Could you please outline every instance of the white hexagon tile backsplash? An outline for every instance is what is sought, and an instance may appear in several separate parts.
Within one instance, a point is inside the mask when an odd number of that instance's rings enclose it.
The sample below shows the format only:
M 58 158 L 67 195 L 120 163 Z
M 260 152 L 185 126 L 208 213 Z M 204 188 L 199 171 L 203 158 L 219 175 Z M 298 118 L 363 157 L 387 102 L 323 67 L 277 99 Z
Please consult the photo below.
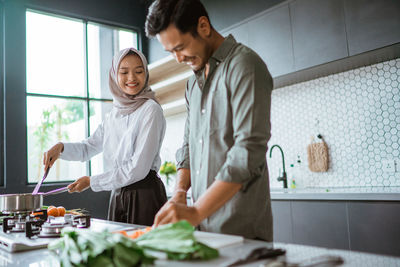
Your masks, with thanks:
M 271 112 L 272 135 L 268 145 L 280 144 L 285 154 L 286 166 L 290 176 L 293 172 L 298 187 L 369 187 L 373 186 L 384 187 L 400 186 L 400 87 L 400 58 L 344 72 L 273 90 Z M 312 173 L 307 167 L 307 146 L 310 142 L 311 136 L 321 134 L 329 147 L 330 167 L 327 173 Z M 272 159 L 267 155 L 271 187 L 282 188 L 282 182 L 277 182 L 278 172 L 282 165 L 279 151 L 274 149 Z M 397 173 L 385 172 L 382 165 L 385 160 L 397 161 Z M 296 161 L 298 154 L 303 162 L 291 172 L 290 164 Z

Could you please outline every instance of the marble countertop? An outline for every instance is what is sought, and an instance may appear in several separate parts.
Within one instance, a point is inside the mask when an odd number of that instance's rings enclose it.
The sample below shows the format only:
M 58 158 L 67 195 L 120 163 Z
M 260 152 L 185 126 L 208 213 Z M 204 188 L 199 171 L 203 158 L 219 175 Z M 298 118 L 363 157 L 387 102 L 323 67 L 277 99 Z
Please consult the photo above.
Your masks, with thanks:
M 257 267 L 264 266 L 270 266 L 271 261 L 282 261 L 290 263 L 301 263 L 316 257 L 325 256 L 340 256 L 344 261 L 343 267 L 370 267 L 383 266 L 388 267 L 392 267 L 400 266 L 400 258 L 388 256 L 366 253 L 350 251 L 309 246 L 283 243 L 270 243 L 246 239 L 244 243 L 222 248 L 220 250 L 220 258 L 209 261 L 175 261 L 159 260 L 155 262 L 155 266 L 172 266 L 176 267 L 193 266 L 202 266 L 206 267 L 211 266 L 224 266 L 227 262 L 231 262 L 233 258 L 237 258 L 247 253 L 255 248 L 263 246 L 286 249 L 286 255 L 282 256 L 277 259 L 269 260 L 265 259 L 250 263 L 241 266 Z M 56 257 L 47 249 L 40 249 L 25 252 L 9 253 L 0 249 L 0 266 L 30 266 L 53 267 L 59 267 L 60 264 Z M 274 265 L 277 266 L 284 266 L 282 265 Z
M 323 187 L 319 188 L 301 188 L 291 189 L 275 188 L 271 188 L 271 200 L 291 200 L 289 199 L 298 200 L 366 200 L 379 201 L 377 200 L 386 201 L 400 201 L 400 187 Z

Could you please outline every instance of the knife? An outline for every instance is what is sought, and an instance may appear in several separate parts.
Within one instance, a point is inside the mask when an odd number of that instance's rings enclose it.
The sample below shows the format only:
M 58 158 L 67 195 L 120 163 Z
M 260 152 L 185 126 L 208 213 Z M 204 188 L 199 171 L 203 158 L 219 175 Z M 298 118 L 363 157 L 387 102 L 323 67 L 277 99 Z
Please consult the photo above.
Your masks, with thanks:
M 258 260 L 277 257 L 285 254 L 287 252 L 283 249 L 277 248 L 276 249 L 268 247 L 257 247 L 251 250 L 240 258 L 231 260 L 220 265 L 218 266 L 221 267 L 225 267 L 238 266 L 244 264 L 250 263 Z

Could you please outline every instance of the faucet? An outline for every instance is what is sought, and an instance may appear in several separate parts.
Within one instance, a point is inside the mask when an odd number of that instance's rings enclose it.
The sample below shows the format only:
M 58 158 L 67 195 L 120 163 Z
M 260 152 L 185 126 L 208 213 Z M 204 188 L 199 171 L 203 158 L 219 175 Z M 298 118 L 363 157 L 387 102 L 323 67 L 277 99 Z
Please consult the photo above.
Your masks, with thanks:
M 283 181 L 283 184 L 284 188 L 288 188 L 287 183 L 287 176 L 285 168 L 285 164 L 284 155 L 282 148 L 279 145 L 275 144 L 277 145 L 273 145 L 270 150 L 270 156 L 269 154 L 270 159 L 272 156 L 272 152 L 275 147 L 279 148 L 279 149 L 281 152 L 282 159 L 283 171 L 282 176 L 278 177 L 277 180 L 279 181 Z

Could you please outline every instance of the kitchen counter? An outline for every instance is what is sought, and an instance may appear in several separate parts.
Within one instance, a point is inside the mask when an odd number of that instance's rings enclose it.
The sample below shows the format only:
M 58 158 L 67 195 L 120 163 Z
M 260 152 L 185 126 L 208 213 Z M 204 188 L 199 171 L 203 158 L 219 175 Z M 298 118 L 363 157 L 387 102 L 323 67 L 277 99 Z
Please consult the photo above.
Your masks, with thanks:
M 249 251 L 253 248 L 261 246 L 269 246 L 273 245 L 276 248 L 282 248 L 287 251 L 286 260 L 289 262 L 297 263 L 313 257 L 324 255 L 330 255 L 341 256 L 345 262 L 344 266 L 359 266 L 368 267 L 383 266 L 391 267 L 400 266 L 400 258 L 365 253 L 317 247 L 280 243 L 270 243 L 246 239 L 243 244 L 231 246 L 220 249 L 220 258 L 211 261 L 197 262 L 191 262 L 189 266 L 218 266 Z M 56 257 L 48 249 L 39 249 L 25 252 L 9 253 L 0 249 L 0 266 L 29 266 L 56 267 L 60 265 Z M 189 262 L 182 262 L 160 260 L 154 265 L 159 266 L 188 266 Z M 251 266 L 258 267 L 267 260 L 261 260 L 245 266 Z M 126 224 L 121 224 L 121 226 L 126 226 Z
M 289 189 L 271 188 L 271 199 L 274 200 L 344 200 L 367 201 L 400 201 L 400 187 L 348 187 L 344 188 L 307 188 Z

